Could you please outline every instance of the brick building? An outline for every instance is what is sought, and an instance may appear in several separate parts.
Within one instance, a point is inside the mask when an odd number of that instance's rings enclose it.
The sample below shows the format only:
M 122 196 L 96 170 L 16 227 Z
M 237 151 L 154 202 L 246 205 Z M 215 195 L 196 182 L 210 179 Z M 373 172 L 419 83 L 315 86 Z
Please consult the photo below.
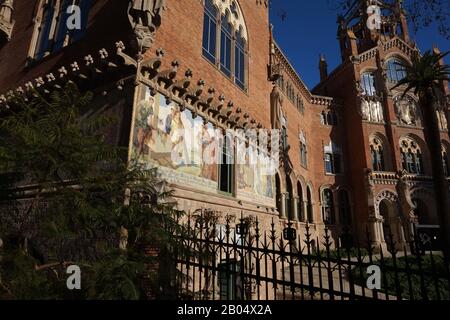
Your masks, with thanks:
M 307 88 L 272 36 L 267 0 L 166 0 L 2 0 L 0 6 L 0 95 L 0 106 L 7 107 L 9 97 L 14 94 L 24 94 L 32 88 L 44 91 L 70 80 L 95 93 L 96 112 L 108 112 L 117 115 L 120 121 L 110 131 L 111 142 L 129 147 L 130 158 L 159 168 L 160 174 L 174 190 L 180 207 L 189 212 L 208 207 L 224 214 L 257 217 L 266 228 L 273 222 L 282 229 L 290 219 L 299 231 L 310 223 L 314 239 L 328 226 L 337 240 L 345 227 L 356 237 L 362 238 L 368 225 L 377 244 L 384 244 L 386 228 L 390 226 L 399 244 L 408 239 L 413 222 L 437 224 L 430 174 L 430 166 L 416 96 L 399 98 L 399 93 L 388 90 L 404 73 L 394 62 L 398 59 L 409 61 L 417 46 L 409 39 L 405 16 L 399 6 L 392 8 L 380 31 L 370 31 L 358 14 L 363 5 L 340 19 L 338 35 L 341 46 L 342 63 L 329 75 L 324 57 L 318 62 L 321 81 L 312 91 Z M 262 175 L 261 162 L 254 165 L 199 164 L 191 159 L 202 157 L 207 151 L 196 147 L 198 143 L 211 143 L 215 129 L 279 129 L 282 139 L 279 170 L 276 175 Z M 447 84 L 442 85 L 442 106 L 439 110 L 445 166 L 449 167 L 447 154 L 449 150 Z M 233 143 L 225 142 L 212 152 L 224 159 L 234 158 Z M 191 129 L 192 136 L 183 140 L 183 149 L 174 149 L 181 145 L 175 128 Z M 75 13 L 73 4 L 80 8 L 80 27 L 69 31 Z M 242 140 L 260 155 L 265 156 L 259 146 Z M 174 164 L 172 156 L 174 151 L 184 159 Z

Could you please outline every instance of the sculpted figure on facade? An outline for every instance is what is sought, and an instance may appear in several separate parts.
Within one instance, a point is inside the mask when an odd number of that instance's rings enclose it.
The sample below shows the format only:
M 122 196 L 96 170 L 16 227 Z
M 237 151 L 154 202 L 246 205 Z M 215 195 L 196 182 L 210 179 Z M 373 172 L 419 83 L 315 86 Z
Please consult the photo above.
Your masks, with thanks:
M 397 117 L 400 123 L 407 125 L 419 125 L 420 123 L 418 115 L 417 104 L 411 97 L 407 96 L 403 98 L 400 96 L 394 99 Z
M 381 102 L 377 101 L 374 101 L 367 99 L 362 98 L 361 103 L 361 115 L 363 119 L 364 120 L 372 122 L 383 122 L 384 120 L 383 110 Z
M 411 189 L 408 183 L 407 178 L 407 171 L 399 171 L 396 175 L 397 179 L 397 183 L 396 188 L 398 196 L 400 201 L 400 205 L 403 213 L 403 216 L 407 219 L 414 218 L 414 212 L 415 206 L 411 198 Z
M 275 85 L 272 91 L 271 96 L 271 119 L 272 129 L 281 129 L 282 114 L 282 110 L 281 107 L 283 102 L 279 87 Z
M 161 24 L 161 12 L 166 8 L 165 0 L 130 0 L 130 3 L 128 13 L 130 21 L 134 29 L 140 51 L 144 51 L 150 47 L 153 41 L 154 33 Z
M 437 113 L 438 124 L 440 129 L 443 130 L 448 130 L 448 123 L 445 111 L 442 109 L 436 111 Z

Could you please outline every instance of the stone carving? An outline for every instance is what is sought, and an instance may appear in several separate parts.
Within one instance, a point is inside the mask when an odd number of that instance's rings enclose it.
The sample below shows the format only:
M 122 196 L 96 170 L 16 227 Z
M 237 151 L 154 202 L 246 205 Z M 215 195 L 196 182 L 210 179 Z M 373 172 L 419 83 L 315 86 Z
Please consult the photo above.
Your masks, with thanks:
M 362 99 L 361 102 L 361 115 L 363 119 L 364 120 L 372 122 L 384 122 L 384 117 L 382 105 L 380 101 L 374 101 L 366 99 Z
M 375 203 L 376 208 L 379 208 L 380 203 L 384 200 L 386 199 L 387 200 L 394 204 L 398 204 L 398 196 L 394 193 L 392 191 L 386 190 L 381 192 L 380 192 L 376 198 Z
M 282 108 L 283 101 L 282 94 L 281 96 L 279 88 L 276 84 L 272 90 L 271 97 L 271 119 L 272 129 L 281 129 L 282 113 L 281 106 Z
M 446 115 L 444 110 L 436 110 L 437 115 L 438 123 L 440 130 L 448 130 L 448 123 Z
M 14 10 L 13 7 L 13 0 L 4 0 L 0 5 L 0 41 L 1 43 L 3 39 L 9 40 L 11 36 L 14 23 L 12 16 Z
M 152 46 L 154 33 L 161 24 L 161 12 L 166 8 L 165 0 L 130 0 L 130 3 L 128 13 L 130 22 L 133 27 L 138 43 L 140 53 L 142 53 Z
M 401 124 L 410 125 L 420 125 L 420 119 L 418 115 L 418 111 L 417 104 L 415 100 L 408 96 L 403 97 L 399 96 L 394 99 L 396 113 L 398 119 Z
M 414 217 L 414 212 L 415 206 L 411 198 L 411 193 L 410 186 L 407 181 L 407 173 L 405 170 L 397 172 L 396 176 L 398 180 L 396 187 L 397 192 L 399 196 L 400 204 L 402 211 L 407 218 Z

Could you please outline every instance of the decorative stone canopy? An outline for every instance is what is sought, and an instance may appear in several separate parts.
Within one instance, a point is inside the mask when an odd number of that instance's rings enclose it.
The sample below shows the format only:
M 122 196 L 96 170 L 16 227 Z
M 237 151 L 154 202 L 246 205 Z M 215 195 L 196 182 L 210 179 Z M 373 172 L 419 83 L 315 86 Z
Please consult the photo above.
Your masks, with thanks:
M 11 37 L 14 24 L 14 21 L 12 17 L 12 14 L 14 10 L 13 5 L 13 0 L 3 0 L 0 5 L 0 45 L 5 42 L 10 40 Z

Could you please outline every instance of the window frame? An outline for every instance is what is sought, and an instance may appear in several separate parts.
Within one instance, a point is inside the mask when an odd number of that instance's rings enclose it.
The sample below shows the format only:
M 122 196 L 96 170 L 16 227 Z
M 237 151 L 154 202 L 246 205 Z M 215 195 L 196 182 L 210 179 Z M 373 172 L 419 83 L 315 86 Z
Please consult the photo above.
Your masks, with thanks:
M 327 152 L 324 155 L 325 174 L 328 175 L 337 175 L 342 174 L 342 165 L 341 160 L 342 162 L 341 154 L 337 153 L 333 153 Z M 328 168 L 331 168 L 331 172 L 327 170 L 329 169 Z M 329 167 L 328 166 L 327 164 L 329 164 Z
M 403 62 L 406 62 L 402 59 L 397 57 L 390 57 L 386 62 L 386 70 L 387 80 L 392 83 L 396 83 L 400 81 L 404 78 L 406 77 L 406 72 L 405 68 L 398 64 Z
M 38 4 L 33 33 L 28 53 L 28 62 L 39 61 L 60 51 L 71 44 L 76 42 L 82 39 L 86 32 L 90 10 L 92 4 L 92 0 L 40 0 Z M 73 5 L 78 5 L 81 10 L 81 30 L 67 30 L 66 24 L 62 23 L 70 16 L 67 12 L 67 8 Z M 46 19 L 44 16 L 49 8 L 52 8 L 50 17 Z
M 371 71 L 367 71 L 363 73 L 362 72 L 360 84 L 361 82 L 361 88 L 363 95 L 369 96 L 373 96 L 377 95 L 377 90 L 376 85 L 375 74 Z
M 231 142 L 233 137 L 225 134 L 221 139 L 220 152 L 220 162 L 218 165 L 218 192 L 225 195 L 231 196 L 235 196 L 235 161 L 234 142 Z M 225 168 L 224 170 L 227 174 L 227 183 L 228 187 L 226 191 L 222 189 L 222 175 L 224 166 Z M 226 160 L 231 160 L 231 163 L 227 163 Z
M 328 188 L 326 188 L 322 190 L 322 220 L 325 225 L 333 225 L 336 223 L 335 210 L 334 206 L 335 204 L 334 198 L 334 194 L 332 190 Z M 327 217 L 328 215 L 328 219 L 326 219 Z
M 202 55 L 206 60 L 214 65 L 222 74 L 236 85 L 240 89 L 248 94 L 249 82 L 249 65 L 248 61 L 249 51 L 249 46 L 248 41 L 244 36 L 238 36 L 244 31 L 235 28 L 231 22 L 231 17 L 234 13 L 227 8 L 224 14 L 212 0 L 206 0 L 204 7 L 202 50 Z M 208 9 L 209 4 L 214 7 L 216 16 L 214 21 L 216 26 L 215 41 L 210 39 L 209 44 L 214 42 L 215 46 L 215 55 L 213 56 L 205 47 L 205 23 L 208 18 L 211 22 L 213 13 Z M 226 61 L 223 60 L 225 51 L 229 54 L 229 69 L 227 65 L 228 61 L 228 57 L 225 56 Z M 224 20 L 231 26 L 228 29 L 224 27 Z M 225 43 L 229 44 L 230 48 L 223 49 Z M 211 33 L 207 37 L 212 38 Z M 238 38 L 239 37 L 244 41 L 239 41 Z M 237 3 L 233 2 L 236 7 Z

